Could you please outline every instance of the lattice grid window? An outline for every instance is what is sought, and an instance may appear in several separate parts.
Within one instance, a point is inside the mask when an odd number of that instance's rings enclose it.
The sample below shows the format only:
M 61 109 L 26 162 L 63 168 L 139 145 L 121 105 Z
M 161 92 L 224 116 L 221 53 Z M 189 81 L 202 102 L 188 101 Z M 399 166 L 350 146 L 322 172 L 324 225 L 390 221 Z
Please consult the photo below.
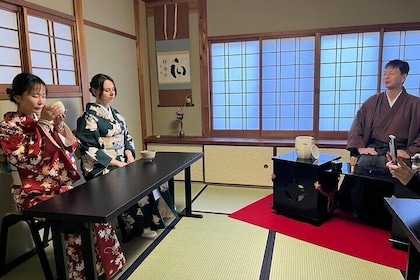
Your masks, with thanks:
M 71 26 L 34 16 L 28 16 L 29 36 L 30 51 L 31 57 L 32 70 L 34 74 L 40 76 L 47 84 L 54 85 L 76 85 L 76 78 L 75 63 L 73 51 L 72 32 L 72 28 Z

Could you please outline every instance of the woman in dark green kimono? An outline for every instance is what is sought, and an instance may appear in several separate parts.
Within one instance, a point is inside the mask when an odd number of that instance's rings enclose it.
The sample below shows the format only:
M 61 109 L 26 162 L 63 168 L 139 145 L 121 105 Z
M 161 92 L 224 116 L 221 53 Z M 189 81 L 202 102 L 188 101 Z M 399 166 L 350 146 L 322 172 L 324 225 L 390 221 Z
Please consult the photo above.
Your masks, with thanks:
M 115 99 L 117 92 L 114 81 L 110 76 L 103 74 L 97 74 L 92 79 L 90 83 L 90 91 L 96 98 L 96 103 L 88 103 L 85 111 L 81 117 L 77 120 L 77 131 L 76 136 L 80 140 L 81 166 L 85 179 L 89 180 L 97 176 L 106 174 L 112 170 L 134 162 L 135 158 L 135 149 L 133 140 L 128 131 L 124 117 L 116 109 L 109 106 Z M 156 205 L 155 198 L 163 197 L 171 210 L 175 213 L 172 199 L 167 189 L 167 183 L 161 186 L 159 190 L 142 199 L 121 216 L 129 230 L 147 238 L 153 238 L 157 236 L 155 230 L 164 227 L 160 214 Z

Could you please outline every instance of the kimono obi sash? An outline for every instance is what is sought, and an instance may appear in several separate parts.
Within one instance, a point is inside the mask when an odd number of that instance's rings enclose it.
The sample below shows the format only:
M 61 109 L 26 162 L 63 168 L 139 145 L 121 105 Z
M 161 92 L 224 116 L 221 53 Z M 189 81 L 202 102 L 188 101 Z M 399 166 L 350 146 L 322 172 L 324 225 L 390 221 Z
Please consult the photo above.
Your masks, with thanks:
M 106 154 L 114 159 L 118 156 L 124 156 L 124 138 L 122 134 L 119 134 L 114 136 L 108 137 L 102 137 L 103 142 L 104 146 L 104 151 Z

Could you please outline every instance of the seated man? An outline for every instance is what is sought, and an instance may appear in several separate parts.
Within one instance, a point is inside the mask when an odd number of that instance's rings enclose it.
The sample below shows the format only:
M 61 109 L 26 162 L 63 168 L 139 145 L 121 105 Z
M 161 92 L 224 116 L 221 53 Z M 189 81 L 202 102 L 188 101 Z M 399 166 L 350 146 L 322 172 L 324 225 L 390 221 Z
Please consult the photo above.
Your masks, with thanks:
M 383 78 L 386 91 L 372 96 L 366 100 L 358 111 L 348 135 L 348 141 L 347 148 L 353 156 L 358 156 L 356 168 L 367 170 L 369 174 L 391 178 L 387 166 L 386 168 L 389 137 L 391 134 L 396 136 L 397 156 L 402 159 L 409 165 L 411 165 L 410 157 L 420 152 L 420 98 L 414 96 L 407 93 L 403 85 L 407 78 L 409 71 L 409 66 L 407 62 L 400 60 L 393 60 L 386 63 Z M 340 199 L 349 198 L 351 202 L 351 207 L 355 216 L 364 217 L 376 222 L 383 217 L 369 216 L 375 209 L 365 207 L 364 203 L 383 207 L 383 195 L 390 191 L 394 195 L 396 190 L 381 190 L 383 183 L 373 186 L 371 182 L 364 184 L 362 179 L 354 178 L 345 180 L 340 190 Z M 368 198 L 364 197 L 364 193 L 369 191 L 371 196 L 373 187 L 379 189 L 378 197 Z M 385 209 L 378 213 L 388 213 Z

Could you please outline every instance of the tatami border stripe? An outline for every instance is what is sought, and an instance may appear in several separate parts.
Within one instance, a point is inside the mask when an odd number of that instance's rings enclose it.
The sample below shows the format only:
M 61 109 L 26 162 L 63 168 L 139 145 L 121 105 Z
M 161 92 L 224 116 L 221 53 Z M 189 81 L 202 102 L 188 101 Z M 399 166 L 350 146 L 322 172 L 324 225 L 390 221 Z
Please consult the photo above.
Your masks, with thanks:
M 271 266 L 275 240 L 276 234 L 276 232 L 270 230 L 268 234 L 268 235 L 265 252 L 259 280 L 269 280 L 270 276 Z

